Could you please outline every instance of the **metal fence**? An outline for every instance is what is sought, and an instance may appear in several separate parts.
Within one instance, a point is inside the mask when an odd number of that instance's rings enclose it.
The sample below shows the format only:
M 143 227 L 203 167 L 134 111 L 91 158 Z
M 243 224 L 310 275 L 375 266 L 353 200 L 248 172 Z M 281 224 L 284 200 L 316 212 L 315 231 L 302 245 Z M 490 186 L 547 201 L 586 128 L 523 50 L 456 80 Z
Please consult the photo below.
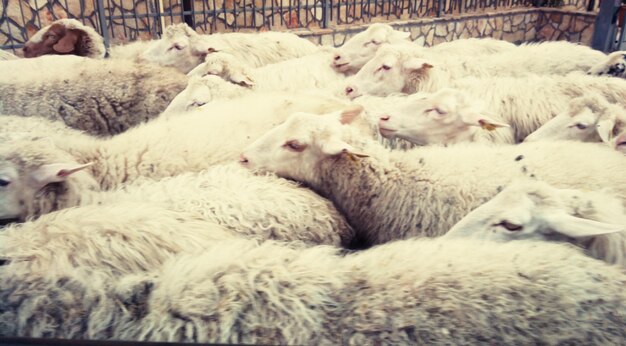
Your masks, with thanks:
M 338 25 L 379 21 L 400 20 L 468 13 L 478 13 L 489 11 L 537 6 L 566 6 L 582 9 L 587 7 L 587 0 L 0 0 L 0 49 L 19 49 L 26 40 L 40 28 L 59 18 L 75 18 L 93 27 L 104 37 L 107 44 L 159 37 L 165 27 L 174 23 L 186 22 L 200 32 L 205 33 L 231 31 L 282 30 L 298 28 L 326 28 Z

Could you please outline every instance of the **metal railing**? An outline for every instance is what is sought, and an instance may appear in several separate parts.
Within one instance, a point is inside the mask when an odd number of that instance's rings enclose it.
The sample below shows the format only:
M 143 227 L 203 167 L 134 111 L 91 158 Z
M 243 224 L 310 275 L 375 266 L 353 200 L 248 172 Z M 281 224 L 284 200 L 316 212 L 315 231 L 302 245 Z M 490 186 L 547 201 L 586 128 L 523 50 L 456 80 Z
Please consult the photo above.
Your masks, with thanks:
M 443 16 L 455 14 L 472 13 L 537 6 L 573 6 L 584 10 L 589 0 L 0 0 L 2 4 L 0 22 L 0 49 L 18 49 L 40 28 L 59 18 L 75 18 L 96 29 L 105 39 L 106 44 L 159 37 L 165 27 L 171 24 L 185 22 L 201 33 L 232 31 L 280 30 L 299 28 L 326 28 L 338 25 Z

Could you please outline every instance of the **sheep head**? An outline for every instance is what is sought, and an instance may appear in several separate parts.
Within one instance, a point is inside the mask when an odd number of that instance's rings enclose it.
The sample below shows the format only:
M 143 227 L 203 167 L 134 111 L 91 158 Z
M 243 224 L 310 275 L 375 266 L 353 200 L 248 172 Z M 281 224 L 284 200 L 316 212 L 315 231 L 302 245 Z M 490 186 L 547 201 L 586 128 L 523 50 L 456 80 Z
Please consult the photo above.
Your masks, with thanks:
M 619 199 L 607 193 L 601 192 L 585 192 L 574 190 L 558 189 L 540 181 L 523 180 L 511 184 L 489 201 L 469 213 L 449 231 L 446 237 L 473 237 L 498 241 L 523 240 L 548 240 L 567 241 L 573 239 L 581 239 L 626 231 L 624 207 Z
M 348 125 L 360 115 L 363 110 L 362 106 L 352 106 L 342 111 L 338 111 L 321 115 L 306 113 L 297 113 L 290 116 L 285 122 L 271 130 L 249 146 L 241 156 L 240 163 L 251 169 L 274 172 L 281 176 L 307 182 L 315 181 L 315 167 L 321 161 L 330 157 L 337 158 L 346 157 L 352 160 L 367 156 L 356 149 L 346 141 L 345 136 Z
M 398 137 L 420 145 L 437 144 L 450 144 L 465 141 L 470 141 L 473 134 L 477 131 L 490 131 L 500 127 L 510 127 L 509 125 L 492 117 L 488 116 L 482 105 L 476 101 L 471 100 L 464 92 L 454 89 L 445 88 L 433 93 L 420 93 L 408 96 L 404 100 L 389 106 L 386 112 L 379 116 L 379 131 L 385 138 L 393 138 Z
M 392 44 L 400 42 L 408 42 L 410 34 L 407 32 L 396 31 L 389 25 L 380 23 L 376 23 L 371 25 L 364 31 L 357 34 L 345 43 L 342 47 L 338 48 L 333 56 L 332 67 L 341 72 L 356 72 L 368 62 L 375 54 L 378 49 L 384 44 Z

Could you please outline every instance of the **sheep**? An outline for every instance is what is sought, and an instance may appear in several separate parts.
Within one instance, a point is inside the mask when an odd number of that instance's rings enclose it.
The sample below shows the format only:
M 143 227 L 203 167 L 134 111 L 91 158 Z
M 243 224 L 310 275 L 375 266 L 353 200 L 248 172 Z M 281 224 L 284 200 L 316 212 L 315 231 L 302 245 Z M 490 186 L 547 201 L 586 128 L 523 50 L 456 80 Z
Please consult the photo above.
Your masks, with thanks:
M 169 116 L 193 111 L 206 104 L 214 100 L 224 100 L 242 97 L 250 94 L 251 90 L 224 80 L 220 77 L 215 75 L 208 74 L 203 76 L 193 75 L 190 76 L 187 86 L 174 98 L 163 112 L 161 116 Z
M 296 184 L 270 175 L 254 176 L 241 167 L 229 165 L 219 165 L 195 174 L 188 173 L 156 182 L 144 179 L 112 191 L 102 191 L 98 189 L 77 192 L 76 179 L 68 179 L 63 183 L 68 187 L 55 194 L 40 193 L 33 195 L 24 191 L 28 188 L 29 177 L 37 177 L 41 169 L 19 172 L 19 177 L 5 169 L 0 169 L 0 179 L 10 183 L 0 192 L 3 205 L 0 209 L 0 219 L 20 221 L 31 220 L 54 211 L 77 206 L 114 204 L 122 202 L 140 202 L 148 200 L 152 203 L 162 205 L 174 211 L 195 212 L 197 218 L 214 223 L 238 235 L 263 240 L 299 241 L 308 244 L 325 244 L 349 247 L 353 237 L 351 228 L 331 203 L 311 191 Z M 89 180 L 88 176 L 77 177 Z M 280 204 L 273 203 L 280 200 Z
M 60 19 L 53 22 L 49 25 L 41 29 L 26 42 L 23 48 L 24 58 L 32 58 L 50 54 L 66 55 L 68 54 L 92 58 L 104 58 L 106 53 L 104 42 L 101 36 L 92 28 L 83 24 L 79 21 L 75 19 Z
M 445 238 L 468 237 L 503 242 L 514 240 L 537 240 L 570 242 L 583 248 L 593 257 L 622 267 L 626 266 L 626 213 L 623 202 L 607 191 L 595 192 L 555 188 L 544 182 L 525 179 L 511 183 L 489 201 L 469 213 L 446 234 Z
M 0 233 L 0 258 L 19 268 L 24 275 L 48 271 L 54 268 L 89 268 L 111 277 L 157 269 L 166 260 L 178 253 L 202 250 L 216 240 L 235 238 L 235 234 L 205 219 L 196 212 L 174 211 L 153 203 L 139 202 L 121 202 L 116 204 L 83 206 L 64 210 L 45 215 L 34 221 L 6 226 Z
M 365 65 L 358 74 L 352 77 L 345 89 L 346 95 L 352 99 L 364 94 L 383 96 L 395 93 L 433 92 L 445 87 L 451 87 L 463 90 L 472 98 L 483 100 L 487 109 L 494 114 L 498 114 L 507 124 L 516 124 L 515 133 L 515 142 L 520 142 L 528 135 L 558 114 L 566 110 L 572 98 L 582 96 L 592 91 L 598 92 L 610 102 L 626 106 L 626 83 L 621 79 L 572 74 L 565 76 L 548 76 L 530 75 L 518 78 L 506 77 L 473 78 L 469 77 L 456 80 L 445 69 L 428 60 L 409 57 L 396 51 L 382 48 L 377 56 Z
M 622 172 L 626 164 L 626 157 L 604 146 L 591 143 L 566 142 L 524 143 L 514 146 L 497 146 L 472 143 L 462 146 L 417 148 L 410 151 L 388 151 L 356 128 L 349 126 L 359 113 L 343 111 L 318 116 L 302 113 L 293 114 L 287 120 L 264 135 L 245 149 L 239 162 L 250 169 L 274 172 L 280 176 L 302 182 L 333 202 L 356 232 L 355 238 L 366 246 L 414 236 L 434 237 L 445 233 L 466 214 L 494 196 L 499 189 L 514 179 L 524 175 L 535 176 L 559 188 L 599 189 L 611 187 L 622 200 L 626 200 L 626 184 Z
M 390 25 L 381 23 L 376 23 L 370 25 L 366 30 L 359 33 L 354 36 L 339 48 L 336 51 L 333 57 L 333 68 L 341 72 L 348 74 L 352 74 L 358 72 L 368 61 L 374 57 L 379 48 L 387 44 L 402 47 L 406 47 L 419 52 L 430 52 L 437 53 L 441 56 L 453 56 L 456 58 L 460 58 L 464 56 L 481 56 L 500 52 L 509 51 L 516 47 L 514 44 L 504 41 L 487 38 L 483 39 L 478 39 L 474 38 L 451 41 L 442 43 L 429 48 L 421 47 L 409 41 L 410 33 L 394 30 Z
M 251 91 L 281 91 L 318 90 L 322 91 L 327 90 L 328 93 L 341 96 L 345 76 L 328 65 L 329 52 L 325 51 L 320 52 L 302 57 L 263 66 L 256 68 L 251 68 L 230 54 L 222 53 L 214 53 L 207 57 L 205 63 L 192 70 L 189 75 L 201 76 L 210 75 L 217 75 L 229 82 L 247 88 Z
M 54 120 L 63 120 L 67 126 L 81 130 L 93 135 L 107 135 L 120 133 L 131 127 L 156 116 L 166 109 L 169 102 L 186 87 L 187 77 L 174 70 L 158 66 L 109 60 L 100 60 L 71 56 L 48 55 L 33 59 L 22 59 L 3 62 L 0 66 L 0 73 L 3 77 L 0 83 L 0 113 L 27 116 L 39 116 Z
M 17 56 L 7 51 L 1 50 L 0 51 L 0 61 L 11 60 L 20 59 Z
M 434 93 L 418 93 L 407 97 L 402 101 L 394 103 L 378 114 L 379 119 L 379 131 L 382 136 L 392 139 L 398 137 L 417 144 L 424 145 L 440 144 L 445 145 L 463 142 L 514 143 L 512 127 L 494 115 L 489 114 L 480 103 L 470 99 L 464 92 L 454 89 L 444 88 Z
M 559 114 L 525 138 L 525 142 L 552 140 L 576 140 L 588 142 L 599 142 L 610 143 L 622 133 L 626 132 L 626 109 L 618 105 L 611 104 L 598 95 L 589 95 L 573 99 L 567 110 Z
M 626 278 L 621 270 L 583 255 L 570 245 L 529 242 L 496 244 L 473 241 L 416 239 L 396 242 L 358 253 L 341 256 L 334 247 L 300 249 L 268 242 L 259 244 L 246 240 L 218 240 L 200 253 L 180 254 L 154 272 L 127 276 L 115 281 L 103 279 L 99 273 L 54 268 L 50 273 L 22 277 L 14 273 L 11 266 L 0 267 L 0 298 L 6 308 L 0 310 L 0 335 L 83 339 L 91 338 L 136 341 L 169 341 L 202 343 L 358 345 L 367 344 L 529 344 L 540 340 L 547 344 L 581 343 L 616 344 L 625 338 L 624 302 L 626 297 L 623 288 Z
M 138 62 L 147 62 L 175 68 L 185 74 L 203 61 L 207 54 L 193 49 L 192 45 L 199 35 L 185 24 L 185 23 L 169 25 L 165 30 L 161 39 L 148 41 L 139 41 L 129 44 L 112 46 L 109 50 L 108 56 L 113 59 L 123 59 Z M 26 58 L 32 58 L 50 54 L 59 54 L 64 55 L 68 54 L 91 58 L 105 58 L 106 51 L 102 37 L 92 28 L 74 19 L 60 19 L 41 29 L 26 43 L 23 49 Z
M 26 117 L 14 115 L 0 115 L 0 142 L 6 142 L 12 140 L 27 138 L 34 139 L 46 137 L 80 136 L 88 136 L 80 131 L 69 128 L 61 121 L 52 121 L 38 117 Z
M 259 93 L 245 98 L 228 101 L 215 101 L 195 112 L 183 115 L 160 118 L 107 140 L 72 136 L 34 140 L 28 139 L 11 141 L 0 146 L 0 172 L 6 193 L 0 194 L 0 210 L 11 205 L 30 206 L 32 201 L 38 197 L 44 198 L 34 208 L 40 208 L 47 203 L 73 206 L 89 191 L 113 189 L 142 178 L 158 179 L 177 175 L 186 172 L 198 172 L 217 164 L 235 161 L 245 147 L 263 133 L 282 121 L 292 112 L 305 111 L 324 113 L 332 110 L 346 108 L 343 104 L 333 99 L 312 99 L 305 96 L 285 96 Z M 13 217 L 0 212 L 0 219 Z
M 311 54 L 318 52 L 319 47 L 311 42 L 292 33 L 284 32 L 262 32 L 258 33 L 217 33 L 210 35 L 198 35 L 198 39 L 196 44 L 194 44 L 194 50 L 200 53 L 208 54 L 207 57 L 210 57 L 211 53 L 220 52 L 230 54 L 240 61 L 251 67 L 260 67 L 269 64 L 305 56 Z
M 590 68 L 587 74 L 596 75 L 605 75 L 617 77 L 626 78 L 626 51 L 617 51 L 608 55 L 605 60 Z

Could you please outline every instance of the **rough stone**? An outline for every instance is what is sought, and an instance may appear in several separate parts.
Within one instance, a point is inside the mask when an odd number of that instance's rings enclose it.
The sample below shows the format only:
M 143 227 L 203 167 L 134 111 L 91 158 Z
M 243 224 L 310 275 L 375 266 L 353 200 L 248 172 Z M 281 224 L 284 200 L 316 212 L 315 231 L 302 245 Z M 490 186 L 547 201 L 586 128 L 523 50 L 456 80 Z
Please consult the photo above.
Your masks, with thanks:
M 434 41 L 434 36 L 435 30 L 432 28 L 431 28 L 426 36 L 426 40 L 425 42 L 427 46 L 432 46 Z
M 426 37 L 427 36 L 421 35 L 415 39 L 413 39 L 413 41 L 416 45 L 420 46 L 424 46 L 425 44 Z
M 331 34 L 326 34 L 321 36 L 321 41 L 320 39 L 321 44 L 326 46 L 330 46 L 334 44 L 333 35 Z
M 536 29 L 533 27 L 527 31 L 524 35 L 524 41 L 532 41 L 538 39 Z
M 447 25 L 443 24 L 437 24 L 435 27 L 435 35 L 441 37 L 445 37 L 448 33 Z
M 551 25 L 544 25 L 539 31 L 537 34 L 537 39 L 542 40 L 549 40 L 552 36 L 554 34 L 555 30 Z
M 512 19 L 512 24 L 513 26 L 517 26 L 524 22 L 525 18 L 525 16 L 521 15 L 514 15 Z
M 505 19 L 502 30 L 505 32 L 511 32 L 512 30 L 512 23 L 510 19 L 507 19 L 506 21 Z

